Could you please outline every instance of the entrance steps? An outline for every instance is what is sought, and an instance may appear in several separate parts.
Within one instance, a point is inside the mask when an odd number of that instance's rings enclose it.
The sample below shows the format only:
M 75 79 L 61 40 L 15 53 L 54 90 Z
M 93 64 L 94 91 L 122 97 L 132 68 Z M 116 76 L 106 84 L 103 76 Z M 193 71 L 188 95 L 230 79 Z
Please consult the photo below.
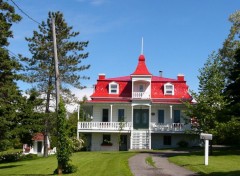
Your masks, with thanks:
M 136 150 L 149 149 L 149 145 L 150 135 L 149 130 L 133 130 L 131 135 L 132 149 L 132 150 Z

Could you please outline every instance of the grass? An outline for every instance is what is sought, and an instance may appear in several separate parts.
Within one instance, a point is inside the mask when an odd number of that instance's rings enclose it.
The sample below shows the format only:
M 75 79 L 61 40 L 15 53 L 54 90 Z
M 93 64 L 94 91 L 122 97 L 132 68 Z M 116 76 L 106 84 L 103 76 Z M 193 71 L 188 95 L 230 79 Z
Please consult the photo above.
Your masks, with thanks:
M 190 170 L 200 173 L 201 175 L 222 176 L 231 176 L 240 175 L 240 165 L 239 167 L 240 159 L 240 150 L 238 149 L 232 149 L 234 150 L 228 149 L 223 149 L 219 150 L 219 149 L 213 151 L 213 155 L 209 157 L 209 161 L 208 166 L 204 166 L 204 152 L 202 151 L 197 151 L 191 152 L 188 154 L 184 154 L 176 156 L 171 157 L 170 156 L 169 161 L 181 166 L 185 167 Z
M 155 168 L 156 166 L 155 167 L 155 162 L 153 160 L 151 156 L 150 156 L 146 158 L 145 161 L 147 164 Z
M 136 154 L 137 153 L 131 152 L 81 152 L 77 153 L 74 153 L 71 158 L 74 165 L 78 167 L 77 173 L 71 174 L 67 174 L 70 176 L 74 175 L 95 176 L 132 176 L 131 172 L 128 165 L 128 158 Z M 14 176 L 21 175 L 52 175 L 57 166 L 57 161 L 56 156 L 50 156 L 47 158 L 41 158 L 34 160 L 0 164 L 0 175 L 16 175 Z

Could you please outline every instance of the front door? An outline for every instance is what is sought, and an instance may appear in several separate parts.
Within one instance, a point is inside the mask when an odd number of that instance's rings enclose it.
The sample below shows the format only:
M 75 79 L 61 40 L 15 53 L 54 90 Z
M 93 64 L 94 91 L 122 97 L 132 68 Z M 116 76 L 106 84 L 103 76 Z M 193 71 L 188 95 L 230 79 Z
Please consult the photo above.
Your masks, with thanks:
M 133 118 L 133 128 L 136 129 L 148 129 L 149 127 L 149 110 L 147 109 L 134 109 Z
M 119 147 L 119 151 L 127 151 L 127 135 L 120 135 L 120 142 Z
M 42 151 L 42 141 L 38 141 L 37 144 L 37 153 L 41 153 Z

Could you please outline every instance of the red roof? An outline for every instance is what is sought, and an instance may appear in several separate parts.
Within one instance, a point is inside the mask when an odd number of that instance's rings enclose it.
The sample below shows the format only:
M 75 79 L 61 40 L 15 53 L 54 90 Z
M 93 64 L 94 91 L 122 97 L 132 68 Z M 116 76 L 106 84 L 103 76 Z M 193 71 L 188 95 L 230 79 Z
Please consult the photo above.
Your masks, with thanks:
M 32 140 L 37 141 L 43 141 L 44 140 L 44 136 L 43 133 L 38 133 L 34 134 L 34 136 L 32 138 Z
M 94 103 L 101 102 L 125 103 L 132 102 L 132 94 L 133 90 L 132 87 L 133 83 L 132 80 L 133 76 L 151 76 L 151 95 L 150 95 L 152 103 L 180 104 L 184 100 L 191 101 L 192 98 L 188 91 L 188 87 L 185 80 L 183 75 L 178 75 L 176 79 L 161 77 L 163 76 L 154 76 L 149 72 L 147 67 L 145 63 L 145 59 L 144 55 L 140 55 L 138 60 L 138 64 L 134 73 L 128 76 L 124 76 L 112 78 L 105 78 L 105 75 L 97 80 L 97 84 L 95 86 L 95 90 L 91 97 L 90 102 Z M 164 92 L 164 86 L 166 83 L 170 83 L 174 85 L 174 95 L 166 95 Z M 118 84 L 118 94 L 109 94 L 109 85 L 112 81 Z
M 139 57 L 138 64 L 135 71 L 132 75 L 152 75 L 148 70 L 148 69 L 145 63 L 145 59 L 144 55 L 141 54 Z
M 156 76 L 152 76 L 152 79 L 151 79 L 154 83 L 154 81 L 165 82 L 175 82 L 175 81 L 179 82 L 179 80 L 175 79 L 168 78 Z M 104 79 L 107 81 L 130 81 L 132 80 L 131 76 L 121 76 L 123 77 L 108 78 Z

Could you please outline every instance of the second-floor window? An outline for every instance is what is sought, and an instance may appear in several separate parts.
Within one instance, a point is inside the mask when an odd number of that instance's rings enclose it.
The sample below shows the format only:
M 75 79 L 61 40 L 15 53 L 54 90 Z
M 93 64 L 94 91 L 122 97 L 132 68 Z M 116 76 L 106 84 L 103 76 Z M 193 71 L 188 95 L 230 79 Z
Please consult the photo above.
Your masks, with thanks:
M 124 122 L 124 109 L 118 109 L 118 122 Z
M 139 85 L 139 92 L 144 92 L 144 86 L 143 85 Z
M 118 94 L 119 91 L 118 90 L 119 85 L 117 83 L 113 82 L 109 84 L 109 94 Z
M 180 114 L 181 114 L 180 110 L 174 110 L 174 123 L 180 123 Z
M 158 123 L 159 123 L 163 124 L 164 122 L 164 110 L 158 110 Z
M 164 86 L 164 95 L 174 95 L 174 85 L 170 83 L 166 83 Z

